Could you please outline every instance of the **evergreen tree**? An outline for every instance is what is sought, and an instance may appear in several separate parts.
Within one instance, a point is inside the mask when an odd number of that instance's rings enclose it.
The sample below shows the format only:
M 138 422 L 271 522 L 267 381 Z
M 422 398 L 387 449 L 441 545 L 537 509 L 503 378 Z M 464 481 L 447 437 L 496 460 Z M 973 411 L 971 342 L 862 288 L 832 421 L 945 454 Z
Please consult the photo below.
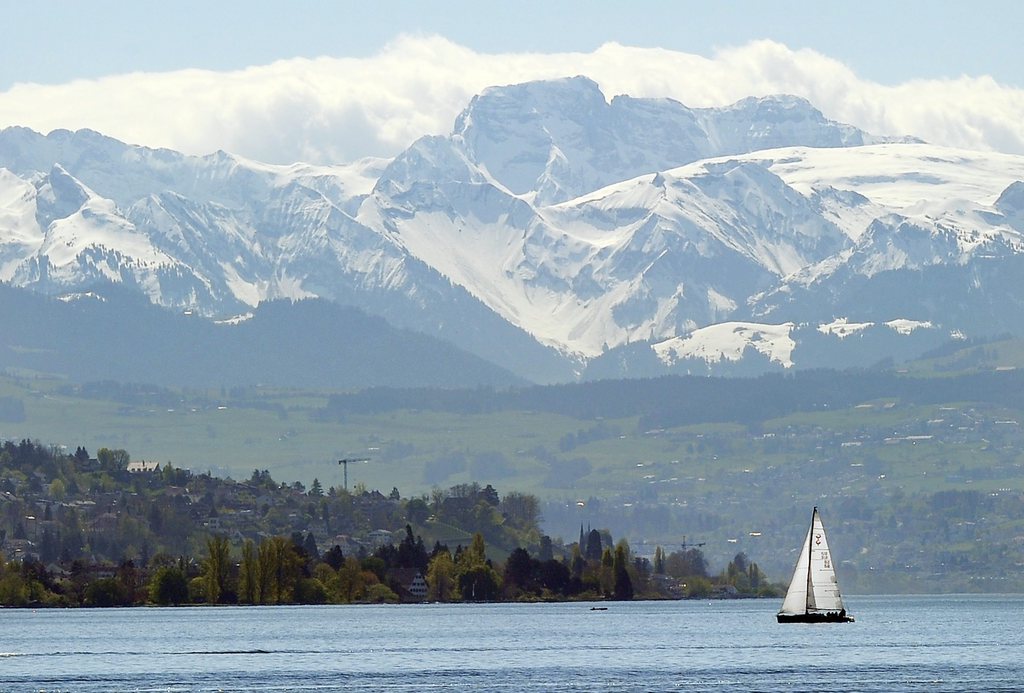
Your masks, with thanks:
M 655 574 L 659 574 L 660 575 L 665 573 L 665 556 L 664 551 L 661 546 L 657 546 L 655 552 L 653 569 Z
M 57 537 L 51 532 L 49 528 L 45 528 L 43 532 L 40 543 L 40 558 L 43 563 L 48 564 L 58 559 L 60 546 Z
M 314 479 L 308 493 L 309 496 L 317 497 L 321 497 L 324 495 L 322 486 L 317 477 Z
M 613 562 L 613 568 L 614 580 L 613 595 L 616 600 L 632 600 L 633 596 L 633 588 L 631 579 L 627 569 L 628 558 L 625 546 L 621 543 L 616 547 Z
M 518 591 L 528 592 L 533 590 L 534 575 L 538 567 L 527 551 L 520 547 L 512 552 L 505 564 L 504 575 L 504 583 L 507 593 Z
M 400 543 L 396 551 L 395 560 L 397 567 L 404 568 L 414 568 L 421 572 L 426 571 L 429 560 L 423 543 L 421 538 L 414 538 L 411 525 L 407 524 L 405 528 L 406 530 L 406 535 Z
M 567 596 L 573 593 L 571 585 L 572 581 L 570 570 L 564 563 L 558 560 L 552 559 L 551 560 L 540 562 L 539 567 L 539 580 L 542 587 L 557 595 Z
M 602 544 L 601 533 L 597 530 L 593 528 L 588 535 L 584 556 L 587 561 L 601 561 L 604 551 Z
M 538 560 L 542 562 L 553 560 L 554 556 L 553 544 L 550 536 L 546 535 L 542 535 L 540 541 L 540 546 L 538 554 Z
M 339 570 L 343 564 L 345 559 L 342 550 L 339 545 L 336 544 L 323 555 L 323 562 L 330 566 L 335 571 Z
M 311 532 L 306 534 L 302 547 L 304 551 L 310 560 L 315 561 L 319 560 L 320 556 L 318 548 L 316 543 L 315 538 Z
M 498 493 L 490 483 L 485 488 L 480 491 L 480 498 L 491 506 L 497 506 L 500 502 L 500 498 Z

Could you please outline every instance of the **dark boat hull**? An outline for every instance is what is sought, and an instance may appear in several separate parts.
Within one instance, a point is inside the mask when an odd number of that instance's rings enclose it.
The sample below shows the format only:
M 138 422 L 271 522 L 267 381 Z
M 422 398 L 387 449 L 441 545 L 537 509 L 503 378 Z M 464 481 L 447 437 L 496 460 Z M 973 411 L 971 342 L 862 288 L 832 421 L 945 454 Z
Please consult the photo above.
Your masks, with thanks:
M 822 613 L 789 614 L 777 613 L 777 621 L 780 623 L 839 623 L 854 622 L 854 617 L 845 613 L 835 612 L 824 612 Z

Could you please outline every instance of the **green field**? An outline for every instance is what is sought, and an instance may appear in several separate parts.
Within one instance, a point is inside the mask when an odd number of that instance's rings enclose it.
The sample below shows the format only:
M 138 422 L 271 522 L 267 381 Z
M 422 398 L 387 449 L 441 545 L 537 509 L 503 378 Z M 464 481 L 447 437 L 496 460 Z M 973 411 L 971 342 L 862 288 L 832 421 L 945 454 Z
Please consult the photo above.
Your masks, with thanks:
M 739 480 L 788 480 L 809 469 L 827 468 L 831 474 L 841 474 L 852 492 L 874 488 L 880 475 L 911 493 L 963 487 L 970 475 L 986 470 L 972 485 L 1021 488 L 1023 476 L 1012 430 L 956 436 L 936 421 L 963 416 L 969 405 L 905 406 L 889 401 L 870 402 L 847 410 L 796 414 L 747 427 L 731 424 L 707 424 L 652 431 L 639 431 L 636 418 L 603 421 L 585 420 L 543 412 L 509 411 L 472 415 L 406 410 L 371 416 L 351 415 L 341 422 L 321 421 L 317 415 L 330 393 L 249 391 L 243 399 L 206 392 L 179 393 L 174 405 L 140 405 L 61 394 L 59 380 L 0 378 L 0 396 L 23 401 L 25 421 L 0 421 L 0 438 L 16 440 L 26 438 L 73 449 L 81 444 L 93 453 L 101 447 L 124 448 L 135 459 L 153 460 L 233 478 L 247 477 L 255 469 L 268 469 L 278 481 L 309 483 L 317 477 L 325 487 L 342 484 L 341 457 L 367 457 L 370 461 L 349 465 L 349 481 L 387 492 L 396 485 L 404 495 L 429 492 L 432 487 L 475 481 L 552 498 L 609 496 L 654 486 L 659 494 L 725 491 Z M 969 416 L 992 422 L 1016 420 L 1018 413 L 993 407 Z M 564 438 L 600 428 L 597 438 L 566 447 Z M 572 475 L 551 473 L 575 465 Z
M 0 410 L 10 413 L 22 405 L 23 421 L 0 420 L 0 438 L 85 448 L 94 456 L 100 447 L 127 449 L 133 459 L 153 460 L 236 479 L 248 478 L 254 469 L 268 469 L 277 482 L 310 484 L 316 477 L 325 488 L 342 485 L 341 457 L 366 457 L 370 461 L 348 464 L 349 484 L 388 493 L 396 486 L 405 498 L 468 482 L 494 485 L 502 494 L 512 491 L 536 494 L 543 502 L 544 530 L 572 542 L 581 525 L 609 528 L 618 536 L 628 536 L 642 554 L 657 545 L 678 546 L 686 536 L 708 542 L 704 549 L 712 565 L 724 565 L 736 552 L 745 551 L 776 579 L 784 579 L 811 505 L 819 505 L 838 531 L 834 542 L 861 589 L 877 591 L 1024 589 L 1013 567 L 1024 561 L 1024 507 L 1024 412 L 979 402 L 914 405 L 884 398 L 844 409 L 797 413 L 749 424 L 713 423 L 649 430 L 635 416 L 607 420 L 507 409 L 475 415 L 423 409 L 401 409 L 376 415 L 349 414 L 330 422 L 322 415 L 331 393 L 250 390 L 243 392 L 159 392 L 152 403 L 76 396 L 60 380 L 0 378 Z M 442 539 L 449 530 L 438 526 L 431 532 Z

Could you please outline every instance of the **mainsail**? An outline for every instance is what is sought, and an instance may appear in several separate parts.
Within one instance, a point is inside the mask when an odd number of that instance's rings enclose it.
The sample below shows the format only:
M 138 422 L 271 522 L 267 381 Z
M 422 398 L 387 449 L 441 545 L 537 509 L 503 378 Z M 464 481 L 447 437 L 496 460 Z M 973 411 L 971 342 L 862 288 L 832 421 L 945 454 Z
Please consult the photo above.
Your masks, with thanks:
M 791 583 L 780 612 L 780 616 L 791 616 L 833 613 L 845 615 L 845 608 L 842 601 L 824 529 L 816 506 L 813 511 L 811 524 L 802 546 L 801 553 L 796 565 Z

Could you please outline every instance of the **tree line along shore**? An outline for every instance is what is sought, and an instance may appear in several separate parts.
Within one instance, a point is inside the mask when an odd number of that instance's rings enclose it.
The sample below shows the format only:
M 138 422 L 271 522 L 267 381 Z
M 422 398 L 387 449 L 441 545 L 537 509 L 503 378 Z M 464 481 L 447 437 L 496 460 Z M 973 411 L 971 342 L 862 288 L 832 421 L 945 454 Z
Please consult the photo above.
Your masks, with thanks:
M 81 446 L 73 452 L 24 440 L 4 442 L 0 449 L 0 603 L 9 607 L 213 604 L 288 604 L 635 599 L 777 596 L 782 593 L 744 553 L 737 554 L 721 571 L 713 574 L 698 547 L 667 551 L 659 546 L 651 557 L 637 555 L 623 538 L 614 543 L 609 529 L 580 529 L 579 540 L 570 542 L 542 534 L 538 499 L 469 482 L 408 499 L 395 488 L 387 495 L 356 485 L 353 489 L 275 482 L 268 471 L 255 469 L 249 479 L 237 481 L 150 462 L 133 462 L 125 450 L 102 448 L 93 456 Z

